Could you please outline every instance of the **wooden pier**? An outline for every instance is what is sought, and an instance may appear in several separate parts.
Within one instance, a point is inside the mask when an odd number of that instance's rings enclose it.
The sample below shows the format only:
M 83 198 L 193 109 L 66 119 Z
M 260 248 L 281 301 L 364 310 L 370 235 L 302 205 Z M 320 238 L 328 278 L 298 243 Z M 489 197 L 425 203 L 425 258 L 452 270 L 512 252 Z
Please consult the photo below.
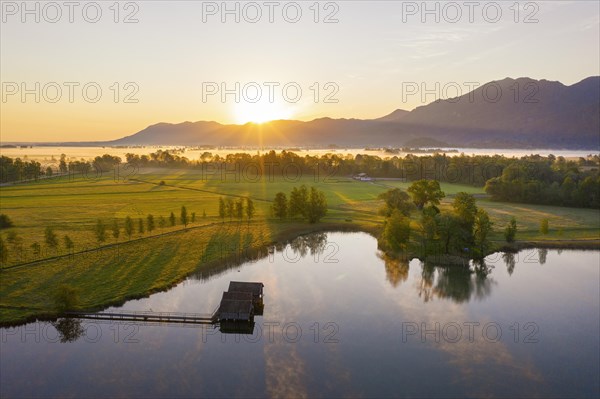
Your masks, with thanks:
M 190 324 L 214 324 L 216 321 L 215 314 L 201 314 L 189 313 L 167 312 L 135 311 L 121 311 L 117 312 L 67 312 L 66 315 L 73 317 L 87 319 L 125 321 L 146 322 L 181 323 Z
M 66 312 L 65 316 L 95 320 L 105 320 L 129 322 L 150 323 L 189 324 L 205 325 L 210 324 L 220 324 L 227 325 L 229 329 L 235 329 L 230 323 L 251 323 L 253 328 L 254 315 L 263 315 L 263 284 L 256 282 L 236 282 L 232 281 L 229 286 L 229 290 L 223 293 L 220 303 L 216 310 L 210 314 L 170 312 L 136 311 L 75 312 Z

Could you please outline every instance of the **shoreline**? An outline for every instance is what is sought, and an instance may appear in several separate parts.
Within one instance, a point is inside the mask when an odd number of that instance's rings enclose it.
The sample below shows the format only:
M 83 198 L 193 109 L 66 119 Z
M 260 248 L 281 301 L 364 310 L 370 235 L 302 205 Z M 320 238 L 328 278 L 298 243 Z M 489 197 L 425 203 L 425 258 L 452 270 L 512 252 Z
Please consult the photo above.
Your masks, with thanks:
M 288 222 L 288 226 L 277 232 L 271 241 L 263 245 L 245 248 L 243 253 L 235 253 L 220 259 L 211 260 L 200 265 L 193 271 L 179 274 L 171 281 L 158 287 L 148 290 L 141 294 L 124 295 L 117 299 L 99 303 L 81 310 L 96 312 L 114 306 L 120 306 L 131 300 L 146 298 L 155 293 L 168 291 L 195 273 L 205 271 L 209 272 L 223 268 L 228 268 L 232 265 L 236 266 L 248 262 L 257 256 L 261 257 L 268 256 L 269 248 L 278 245 L 285 245 L 295 238 L 305 235 L 321 232 L 363 232 L 376 238 L 381 226 L 368 226 L 356 223 L 326 222 L 313 225 Z M 486 256 L 499 252 L 510 252 L 515 253 L 525 249 L 537 248 L 581 250 L 600 250 L 600 238 L 598 239 L 584 239 L 538 240 L 516 241 L 510 244 L 506 243 L 499 245 L 497 241 L 492 241 L 492 247 Z M 8 320 L 0 320 L 0 328 L 14 327 L 37 321 L 54 321 L 62 315 L 58 312 L 33 307 L 0 305 L 4 309 L 21 309 L 26 312 L 31 311 L 29 315 Z M 35 266 L 65 257 L 81 256 L 89 252 L 105 250 L 116 245 L 112 244 L 107 246 L 74 254 L 34 261 Z M 32 265 L 32 263 L 13 266 L 2 270 L 2 274 L 12 269 Z M 163 235 L 173 235 L 188 232 L 189 229 L 169 232 Z M 155 238 L 163 236 L 159 235 L 136 240 L 129 243 L 135 243 L 148 238 Z M 194 228 L 210 227 L 212 225 L 205 225 Z M 412 256 L 411 260 L 418 259 Z

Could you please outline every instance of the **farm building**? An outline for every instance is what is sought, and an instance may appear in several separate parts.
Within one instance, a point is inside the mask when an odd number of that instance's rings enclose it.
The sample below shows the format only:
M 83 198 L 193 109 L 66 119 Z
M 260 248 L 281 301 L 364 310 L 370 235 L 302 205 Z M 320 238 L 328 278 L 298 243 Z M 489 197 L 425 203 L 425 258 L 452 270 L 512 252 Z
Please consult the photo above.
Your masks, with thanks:
M 360 173 L 357 175 L 356 175 L 352 177 L 356 180 L 363 181 L 370 181 L 374 180 L 365 173 Z

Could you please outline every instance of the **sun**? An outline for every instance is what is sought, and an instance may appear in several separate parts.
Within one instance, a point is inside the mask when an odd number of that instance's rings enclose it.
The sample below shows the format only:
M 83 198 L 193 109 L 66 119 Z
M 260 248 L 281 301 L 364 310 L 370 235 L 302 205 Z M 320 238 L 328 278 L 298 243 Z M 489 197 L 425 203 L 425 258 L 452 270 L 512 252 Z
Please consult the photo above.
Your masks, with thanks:
M 243 124 L 250 122 L 260 124 L 274 120 L 285 119 L 289 119 L 293 114 L 291 107 L 282 105 L 276 102 L 262 101 L 254 103 L 244 102 L 237 103 L 233 108 L 233 112 L 236 123 Z

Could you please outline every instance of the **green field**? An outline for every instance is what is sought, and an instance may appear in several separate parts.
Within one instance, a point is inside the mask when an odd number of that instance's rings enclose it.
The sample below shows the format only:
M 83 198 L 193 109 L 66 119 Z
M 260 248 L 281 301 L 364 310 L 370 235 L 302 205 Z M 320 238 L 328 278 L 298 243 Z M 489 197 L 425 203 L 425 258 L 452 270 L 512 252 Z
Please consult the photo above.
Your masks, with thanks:
M 239 261 L 272 244 L 315 230 L 353 229 L 376 233 L 384 220 L 376 212 L 382 202 L 376 197 L 391 187 L 408 188 L 408 183 L 393 181 L 360 182 L 347 178 L 315 179 L 314 175 L 292 180 L 274 177 L 257 180 L 235 175 L 224 176 L 205 175 L 199 170 L 146 169 L 127 180 L 115 181 L 113 175 L 94 179 L 79 178 L 72 180 L 63 177 L 1 188 L 1 212 L 10 216 L 16 226 L 1 232 L 5 242 L 9 231 L 15 231 L 23 240 L 24 251 L 19 258 L 9 243 L 9 259 L 1 272 L 0 289 L 0 323 L 23 321 L 27 317 L 54 312 L 53 295 L 60 284 L 68 284 L 80 290 L 81 308 L 92 309 L 148 294 L 168 287 L 196 271 L 207 271 L 232 261 Z M 513 215 L 518 219 L 518 240 L 541 242 L 599 240 L 600 210 L 592 210 L 491 202 L 484 196 L 481 188 L 448 184 L 441 184 L 448 197 L 442 202 L 442 207 L 449 207 L 455 192 L 464 191 L 479 195 L 478 205 L 489 211 L 496 230 L 492 238 L 502 243 L 501 231 Z M 287 193 L 300 184 L 312 185 L 325 192 L 329 207 L 328 215 L 318 225 L 310 225 L 302 221 L 281 221 L 273 219 L 270 213 L 271 200 L 279 190 Z M 185 228 L 179 224 L 174 227 L 158 228 L 151 233 L 135 233 L 130 243 L 122 229 L 124 217 L 143 218 L 150 214 L 167 218 L 172 211 L 178 218 L 182 204 L 196 214 L 196 221 Z M 253 221 L 220 220 L 218 216 L 218 200 L 219 196 L 250 197 L 258 210 Z M 57 251 L 44 247 L 44 231 L 47 226 L 53 227 L 62 243 Z M 101 244 L 96 241 L 94 227 L 99 218 L 107 225 L 107 241 Z M 67 233 L 75 242 L 75 254 L 67 256 L 61 240 Z M 35 259 L 29 248 L 34 241 L 42 244 L 44 262 Z M 112 239 L 110 227 L 116 218 L 120 222 L 122 236 L 117 240 Z M 549 219 L 550 235 L 539 234 L 540 220 Z
M 124 217 L 145 218 L 147 214 L 168 218 L 171 211 L 179 218 L 180 206 L 185 205 L 189 213 L 196 212 L 196 226 L 218 221 L 218 197 L 223 196 L 251 196 L 257 208 L 256 220 L 270 217 L 270 201 L 278 191 L 290 192 L 293 187 L 301 184 L 314 185 L 325 192 L 330 209 L 329 218 L 333 220 L 353 216 L 371 219 L 376 211 L 376 198 L 385 188 L 357 182 L 350 179 L 331 180 L 316 182 L 313 177 L 302 178 L 296 181 L 266 178 L 259 181 L 249 181 L 229 176 L 225 181 L 219 176 L 206 178 L 200 171 L 155 169 L 142 171 L 131 180 L 116 182 L 112 176 L 95 179 L 77 179 L 71 182 L 65 178 L 43 180 L 32 184 L 2 187 L 2 213 L 7 213 L 16 224 L 15 231 L 25 239 L 25 248 L 35 241 L 43 243 L 45 226 L 52 226 L 61 239 L 66 233 L 75 241 L 76 249 L 88 249 L 98 245 L 93 232 L 97 219 L 101 219 L 109 228 L 115 218 L 123 225 Z M 363 211 L 368 213 L 363 216 L 354 211 Z M 158 185 L 163 180 L 166 185 Z M 204 219 L 203 212 L 208 216 Z

